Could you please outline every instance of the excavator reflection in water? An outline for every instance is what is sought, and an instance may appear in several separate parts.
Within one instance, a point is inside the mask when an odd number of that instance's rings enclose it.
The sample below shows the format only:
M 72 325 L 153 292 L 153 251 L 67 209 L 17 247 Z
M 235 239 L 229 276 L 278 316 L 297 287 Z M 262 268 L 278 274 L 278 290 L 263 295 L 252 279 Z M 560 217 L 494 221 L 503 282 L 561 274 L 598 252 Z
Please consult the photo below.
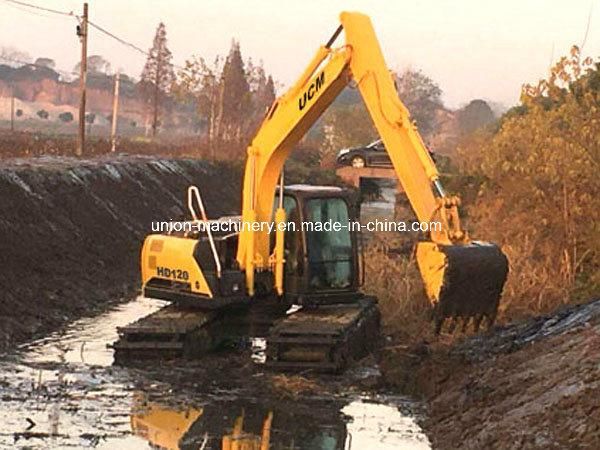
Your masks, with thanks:
M 135 407 L 131 416 L 131 426 L 133 434 L 146 440 L 153 448 L 172 450 L 198 449 L 207 450 L 267 450 L 271 449 L 306 448 L 328 450 L 344 449 L 347 435 L 345 425 L 337 414 L 330 415 L 325 421 L 305 416 L 299 418 L 280 409 L 277 410 L 277 431 L 272 431 L 274 416 L 273 410 L 254 404 L 242 405 L 235 402 L 226 406 L 220 405 L 212 405 L 198 408 L 188 407 L 177 410 L 157 403 L 143 404 Z M 326 423 L 331 416 L 338 416 L 334 423 Z

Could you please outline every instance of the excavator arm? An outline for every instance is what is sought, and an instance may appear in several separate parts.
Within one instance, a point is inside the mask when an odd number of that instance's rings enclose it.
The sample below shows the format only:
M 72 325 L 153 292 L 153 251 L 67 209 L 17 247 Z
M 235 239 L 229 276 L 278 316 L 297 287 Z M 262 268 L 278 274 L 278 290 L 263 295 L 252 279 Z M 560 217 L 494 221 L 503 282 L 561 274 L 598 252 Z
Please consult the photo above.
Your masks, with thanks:
M 297 82 L 272 105 L 248 149 L 248 157 L 244 175 L 242 221 L 247 224 L 271 221 L 276 188 L 286 159 L 294 146 L 349 83 L 354 81 L 390 157 L 395 171 L 418 219 L 424 222 L 439 221 L 442 228 L 430 233 L 428 241 L 420 242 L 417 247 L 417 260 L 428 296 L 438 308 L 439 317 L 476 316 L 480 320 L 484 316 L 493 321 L 508 269 L 506 259 L 494 244 L 472 243 L 461 227 L 458 213 L 459 199 L 445 194 L 439 179 L 439 174 L 405 106 L 398 97 L 392 76 L 387 67 L 370 19 L 361 13 L 345 12 L 340 15 L 341 24 L 327 44 L 321 47 Z M 239 239 L 237 261 L 245 273 L 249 294 L 254 295 L 254 276 L 257 271 L 272 270 L 275 275 L 275 287 L 279 294 L 283 294 L 284 232 L 276 225 L 286 221 L 281 203 L 275 214 L 276 230 L 275 251 L 270 255 L 270 240 L 267 231 L 256 231 L 249 226 L 243 226 Z M 345 32 L 345 44 L 337 48 L 332 47 L 341 30 Z M 476 287 L 478 276 L 483 281 Z

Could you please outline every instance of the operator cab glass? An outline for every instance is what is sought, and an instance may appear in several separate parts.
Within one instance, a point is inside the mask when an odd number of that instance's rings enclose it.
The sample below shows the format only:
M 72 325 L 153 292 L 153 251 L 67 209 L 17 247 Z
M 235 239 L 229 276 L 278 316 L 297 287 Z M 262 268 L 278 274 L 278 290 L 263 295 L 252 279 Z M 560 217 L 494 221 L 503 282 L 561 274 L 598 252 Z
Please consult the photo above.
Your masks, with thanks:
M 342 198 L 316 198 L 308 200 L 305 207 L 306 221 L 306 229 L 305 233 L 309 272 L 308 277 L 308 286 L 312 290 L 344 289 L 352 286 L 353 252 L 351 235 L 349 227 L 349 217 L 347 204 Z
M 286 297 L 299 299 L 302 303 L 313 295 L 335 291 L 345 291 L 356 288 L 355 275 L 356 255 L 349 223 L 350 213 L 341 191 L 333 191 L 333 196 L 330 189 L 316 188 L 307 189 L 299 186 L 291 186 L 284 195 L 283 202 L 287 223 L 284 236 L 284 282 Z M 275 250 L 275 233 L 271 234 L 271 252 Z M 280 200 L 276 195 L 274 207 L 275 211 Z

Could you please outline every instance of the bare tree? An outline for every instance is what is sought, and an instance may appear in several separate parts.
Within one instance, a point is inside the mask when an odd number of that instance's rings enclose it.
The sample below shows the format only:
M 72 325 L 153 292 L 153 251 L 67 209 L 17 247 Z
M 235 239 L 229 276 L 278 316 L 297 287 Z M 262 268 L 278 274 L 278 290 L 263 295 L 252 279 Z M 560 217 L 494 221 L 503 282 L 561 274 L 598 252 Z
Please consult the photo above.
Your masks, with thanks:
M 177 82 L 174 86 L 174 93 L 179 100 L 185 102 L 194 102 L 196 106 L 198 115 L 206 125 L 206 129 L 207 139 L 211 157 L 215 157 L 215 146 L 217 139 L 219 126 L 217 121 L 220 115 L 219 110 L 220 75 L 222 68 L 222 58 L 217 56 L 210 67 L 202 57 L 196 56 L 186 61 L 185 67 L 178 72 L 178 78 Z
M 30 63 L 32 59 L 30 55 L 27 53 L 19 50 L 14 47 L 8 46 L 0 46 L 0 59 L 3 59 L 2 63 L 12 67 L 16 67 L 20 66 L 24 63 Z
M 174 86 L 174 94 L 182 101 L 195 103 L 200 120 L 206 124 L 205 130 L 211 156 L 216 159 L 218 150 L 227 149 L 227 154 L 218 155 L 226 158 L 239 156 L 239 152 L 246 144 L 275 98 L 275 84 L 272 78 L 265 73 L 262 63 L 255 67 L 250 59 L 244 64 L 238 42 L 233 41 L 227 58 L 217 57 L 212 65 L 208 65 L 203 58 L 198 56 L 190 58 L 183 69 L 178 72 L 178 79 Z
M 140 85 L 147 102 L 152 104 L 153 119 L 152 124 L 153 136 L 156 136 L 157 130 L 159 123 L 159 114 L 160 104 L 170 90 L 172 84 L 175 78 L 173 68 L 172 59 L 172 55 L 167 46 L 166 30 L 165 25 L 161 22 L 158 26 L 149 55 L 141 75 Z
M 250 58 L 246 65 L 246 70 L 249 87 L 250 87 L 252 104 L 251 107 L 251 114 L 248 118 L 244 135 L 252 134 L 257 128 L 263 119 L 268 109 L 272 104 L 276 98 L 274 82 L 271 75 L 267 75 L 264 69 L 262 60 L 259 65 L 254 65 Z

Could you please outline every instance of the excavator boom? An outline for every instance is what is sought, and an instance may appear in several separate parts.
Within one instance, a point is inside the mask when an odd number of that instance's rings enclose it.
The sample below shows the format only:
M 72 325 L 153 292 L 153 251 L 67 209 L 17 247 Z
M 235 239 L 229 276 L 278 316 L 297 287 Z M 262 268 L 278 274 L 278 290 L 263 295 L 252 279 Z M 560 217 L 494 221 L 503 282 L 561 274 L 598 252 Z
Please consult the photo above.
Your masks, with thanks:
M 472 242 L 461 226 L 458 213 L 459 199 L 445 194 L 435 165 L 407 109 L 398 96 L 392 76 L 387 66 L 369 17 L 356 12 L 343 12 L 340 16 L 341 24 L 327 44 L 321 47 L 300 78 L 289 90 L 274 102 L 250 146 L 244 180 L 242 221 L 249 222 L 270 222 L 277 183 L 287 156 L 293 147 L 347 85 L 354 80 L 392 162 L 394 169 L 418 219 L 423 222 L 439 222 L 442 228 L 430 232 L 429 240 L 417 244 L 416 256 L 427 294 L 434 305 L 438 331 L 445 317 L 461 318 L 466 321 L 473 317 L 477 325 L 485 316 L 491 324 L 494 320 L 499 300 L 508 270 L 507 259 L 494 244 Z M 237 256 L 238 263 L 245 270 L 248 289 L 253 293 L 255 271 L 274 270 L 277 292 L 283 294 L 284 232 L 278 233 L 274 254 L 270 254 L 269 233 L 262 231 L 256 232 L 245 230 L 240 235 Z M 332 46 L 342 29 L 345 33 L 345 44 L 337 49 Z M 276 223 L 286 219 L 280 207 L 275 216 Z

